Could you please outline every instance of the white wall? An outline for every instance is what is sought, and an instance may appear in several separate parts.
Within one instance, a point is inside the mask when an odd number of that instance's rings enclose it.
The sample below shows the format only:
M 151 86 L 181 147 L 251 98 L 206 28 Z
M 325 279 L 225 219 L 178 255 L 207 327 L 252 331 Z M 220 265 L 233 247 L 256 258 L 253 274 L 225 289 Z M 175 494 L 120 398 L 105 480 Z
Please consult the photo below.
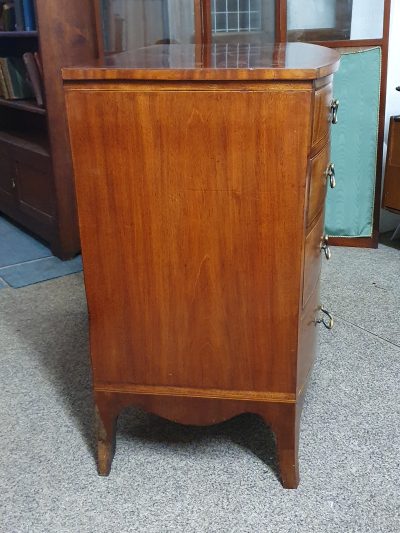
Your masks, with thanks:
M 389 46 L 388 77 L 387 82 L 386 124 L 385 133 L 384 162 L 386 159 L 386 155 L 389 121 L 391 115 L 400 115 L 400 92 L 395 91 L 395 87 L 400 86 L 400 0 L 392 0 L 390 37 Z M 380 230 L 382 232 L 389 231 L 397 226 L 400 222 L 400 216 L 391 213 L 383 209 L 381 213 Z

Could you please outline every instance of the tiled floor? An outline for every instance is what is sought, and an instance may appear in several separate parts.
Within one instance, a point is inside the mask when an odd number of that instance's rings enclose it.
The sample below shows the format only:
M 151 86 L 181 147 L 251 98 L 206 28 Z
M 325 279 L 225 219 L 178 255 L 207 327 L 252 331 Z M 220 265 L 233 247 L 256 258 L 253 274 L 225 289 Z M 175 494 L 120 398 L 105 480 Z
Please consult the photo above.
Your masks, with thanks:
M 49 248 L 13 224 L 8 220 L 0 216 L 0 289 L 7 287 L 18 288 L 77 272 L 82 271 L 82 264 L 80 256 L 68 261 L 63 261 L 53 256 Z

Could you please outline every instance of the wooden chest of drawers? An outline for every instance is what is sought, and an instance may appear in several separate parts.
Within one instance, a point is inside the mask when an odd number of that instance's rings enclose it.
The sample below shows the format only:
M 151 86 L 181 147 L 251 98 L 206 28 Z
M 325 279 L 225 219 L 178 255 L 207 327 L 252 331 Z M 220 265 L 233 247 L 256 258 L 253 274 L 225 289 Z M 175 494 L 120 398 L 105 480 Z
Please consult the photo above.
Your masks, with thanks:
M 108 475 L 114 450 L 116 417 L 122 408 L 131 404 L 184 424 L 213 424 L 244 412 L 258 413 L 275 431 L 283 485 L 290 488 L 298 486 L 298 438 L 301 407 L 316 348 L 316 324 L 320 318 L 319 281 L 324 221 L 324 204 L 327 182 L 334 179 L 329 158 L 329 128 L 336 112 L 332 99 L 331 75 L 338 68 L 339 56 L 332 50 L 305 44 L 257 46 L 216 45 L 210 48 L 178 45 L 152 47 L 110 58 L 107 63 L 63 70 L 75 173 L 86 288 L 90 319 L 90 340 L 98 430 L 98 473 Z

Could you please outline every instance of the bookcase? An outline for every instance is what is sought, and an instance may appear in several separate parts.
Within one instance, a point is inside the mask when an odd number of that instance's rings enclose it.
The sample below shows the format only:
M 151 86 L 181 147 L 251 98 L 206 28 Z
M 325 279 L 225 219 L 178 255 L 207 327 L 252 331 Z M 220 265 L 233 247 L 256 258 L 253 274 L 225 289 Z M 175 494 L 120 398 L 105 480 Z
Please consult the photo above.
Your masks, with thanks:
M 4 214 L 49 244 L 54 254 L 62 259 L 71 258 L 79 252 L 80 246 L 75 201 L 73 175 L 66 120 L 62 82 L 60 72 L 62 66 L 75 65 L 95 58 L 98 54 L 94 8 L 92 2 L 77 0 L 58 2 L 51 0 L 36 0 L 34 4 L 36 31 L 0 31 L 0 57 L 20 57 L 26 52 L 39 52 L 43 70 L 43 88 L 45 107 L 39 107 L 34 99 L 20 100 L 0 99 L 0 213 Z

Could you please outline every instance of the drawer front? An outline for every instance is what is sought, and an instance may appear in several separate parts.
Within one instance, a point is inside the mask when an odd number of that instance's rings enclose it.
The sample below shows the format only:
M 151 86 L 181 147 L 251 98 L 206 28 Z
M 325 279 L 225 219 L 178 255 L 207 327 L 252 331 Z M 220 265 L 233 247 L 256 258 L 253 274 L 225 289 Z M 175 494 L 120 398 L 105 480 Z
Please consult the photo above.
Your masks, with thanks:
M 323 210 L 316 223 L 306 238 L 305 247 L 304 272 L 303 295 L 303 307 L 306 305 L 317 284 L 320 275 L 321 267 L 321 256 L 322 258 L 321 247 L 324 236 L 324 212 Z
M 329 164 L 330 150 L 329 145 L 326 145 L 320 153 L 311 160 L 309 194 L 307 216 L 307 227 L 311 224 L 322 209 L 324 205 L 327 185 L 327 169 Z
M 317 334 L 319 329 L 316 322 L 319 316 L 320 300 L 320 280 L 318 279 L 316 285 L 302 314 L 299 333 L 299 352 L 297 372 L 298 385 L 298 389 L 301 389 L 304 385 L 311 370 L 315 359 L 317 348 Z
M 328 135 L 332 118 L 331 112 L 332 94 L 332 84 L 328 84 L 315 92 L 314 116 L 313 123 L 313 131 L 312 144 L 315 145 Z

